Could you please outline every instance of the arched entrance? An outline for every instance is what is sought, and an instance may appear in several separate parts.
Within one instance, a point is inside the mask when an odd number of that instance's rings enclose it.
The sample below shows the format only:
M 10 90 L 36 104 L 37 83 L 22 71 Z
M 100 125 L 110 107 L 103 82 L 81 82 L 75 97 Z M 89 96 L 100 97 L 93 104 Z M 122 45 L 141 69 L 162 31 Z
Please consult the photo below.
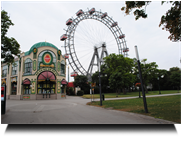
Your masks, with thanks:
M 55 94 L 56 92 L 56 77 L 52 72 L 48 71 L 43 71 L 45 72 L 40 73 L 37 78 L 37 83 L 38 81 L 37 86 L 37 94 Z

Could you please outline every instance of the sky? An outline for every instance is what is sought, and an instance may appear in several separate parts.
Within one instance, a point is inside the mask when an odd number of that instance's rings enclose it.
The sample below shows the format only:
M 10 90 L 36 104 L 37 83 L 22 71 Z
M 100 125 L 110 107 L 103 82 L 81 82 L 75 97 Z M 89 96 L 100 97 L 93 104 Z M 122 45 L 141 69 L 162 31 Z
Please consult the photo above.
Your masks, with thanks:
M 136 56 L 134 47 L 137 45 L 140 59 L 147 59 L 147 62 L 156 62 L 159 69 L 164 69 L 168 70 L 172 67 L 181 67 L 180 61 L 181 55 L 181 42 L 173 42 L 168 39 L 169 35 L 170 35 L 168 31 L 162 29 L 159 25 L 161 16 L 164 15 L 171 5 L 166 3 L 162 5 L 160 1 L 154 1 L 145 8 L 149 18 L 136 20 L 132 13 L 126 16 L 126 14 L 120 8 L 126 5 L 124 1 L 50 1 L 12 1 L 1 1 L 1 10 L 6 10 L 15 26 L 11 26 L 7 34 L 8 37 L 14 37 L 20 45 L 20 50 L 24 52 L 28 51 L 35 43 L 42 42 L 49 42 L 53 44 L 61 50 L 65 55 L 64 42 L 60 40 L 60 36 L 62 36 L 67 28 L 66 21 L 70 18 L 76 18 L 76 12 L 80 9 L 87 11 L 94 7 L 96 11 L 107 12 L 108 16 L 117 22 L 122 31 L 125 35 L 126 44 L 129 49 L 128 53 L 130 58 L 135 58 Z M 108 28 L 100 22 L 93 20 L 85 20 L 79 23 L 75 31 L 75 35 L 74 39 L 75 43 L 75 50 L 78 58 L 85 69 L 88 69 L 94 51 L 94 45 L 99 46 L 102 42 L 106 42 L 106 47 L 109 54 L 114 53 L 118 54 L 116 43 L 114 37 Z M 70 67 L 70 73 L 73 71 Z M 72 77 L 69 81 L 73 81 Z M 67 75 L 66 78 L 68 80 Z

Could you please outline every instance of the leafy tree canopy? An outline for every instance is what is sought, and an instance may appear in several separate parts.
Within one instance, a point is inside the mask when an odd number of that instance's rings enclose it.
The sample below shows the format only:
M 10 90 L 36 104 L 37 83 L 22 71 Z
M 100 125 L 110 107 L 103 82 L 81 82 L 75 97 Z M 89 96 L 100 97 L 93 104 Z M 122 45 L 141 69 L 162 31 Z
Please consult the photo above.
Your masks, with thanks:
M 9 27 L 14 25 L 10 19 L 10 17 L 9 17 L 7 12 L 3 10 L 1 12 L 1 58 L 4 62 L 13 63 L 14 61 L 14 56 L 20 53 L 20 46 L 18 42 L 17 42 L 15 38 L 11 37 L 12 38 L 8 38 L 6 35 L 8 31 Z
M 168 70 L 172 73 L 175 72 L 177 72 L 181 73 L 181 69 L 177 67 L 173 67 Z
M 171 83 L 171 85 L 177 87 L 178 89 L 178 91 L 181 86 L 181 73 L 175 71 L 175 72 L 172 73 L 170 77 Z
M 133 64 L 133 59 L 127 58 L 129 57 L 125 57 L 122 55 L 110 54 L 110 55 L 104 58 L 104 62 L 105 62 L 104 66 L 105 68 L 105 72 L 110 76 L 109 79 L 109 84 L 111 88 L 115 88 L 117 91 L 122 88 L 123 89 L 123 93 L 125 93 L 124 88 L 126 88 L 132 85 L 134 81 L 134 75 L 132 73 L 132 69 L 134 65 Z
M 159 26 L 159 27 L 163 25 L 163 30 L 169 31 L 170 35 L 168 38 L 172 41 L 176 42 L 177 41 L 181 41 L 181 1 L 170 1 L 170 3 L 172 3 L 171 9 L 168 10 L 165 15 L 162 16 L 161 19 Z M 147 15 L 145 10 L 147 6 L 148 5 L 152 2 L 150 1 L 125 1 L 126 7 L 122 7 L 121 10 L 124 11 L 125 11 L 126 15 L 129 15 L 132 10 L 135 9 L 135 11 L 133 12 L 135 16 L 136 21 L 137 20 L 142 17 L 143 18 L 147 18 Z M 165 3 L 164 2 L 163 0 L 161 4 Z

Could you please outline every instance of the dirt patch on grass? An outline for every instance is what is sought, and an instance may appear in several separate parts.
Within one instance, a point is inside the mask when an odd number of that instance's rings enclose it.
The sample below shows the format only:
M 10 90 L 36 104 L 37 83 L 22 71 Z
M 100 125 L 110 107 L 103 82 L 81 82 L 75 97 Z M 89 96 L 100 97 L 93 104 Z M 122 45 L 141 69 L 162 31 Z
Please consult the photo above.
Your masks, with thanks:
M 98 104 L 94 105 L 93 103 L 95 102 L 89 102 L 85 105 L 95 106 L 96 107 L 100 107 L 104 108 L 104 106 L 96 105 Z
M 107 108 L 104 109 L 113 110 L 113 107 L 109 107 Z
M 128 112 L 132 110 L 128 108 L 129 109 L 116 109 L 114 110 L 124 111 Z

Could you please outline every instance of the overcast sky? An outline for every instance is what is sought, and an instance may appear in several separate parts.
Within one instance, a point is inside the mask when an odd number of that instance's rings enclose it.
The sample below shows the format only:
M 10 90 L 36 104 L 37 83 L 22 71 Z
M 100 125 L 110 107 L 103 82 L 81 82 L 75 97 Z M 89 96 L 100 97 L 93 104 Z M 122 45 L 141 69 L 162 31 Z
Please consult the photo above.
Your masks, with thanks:
M 21 47 L 21 51 L 25 52 L 29 50 L 31 46 L 38 42 L 49 42 L 61 49 L 62 53 L 65 54 L 65 49 L 61 46 L 64 46 L 64 42 L 60 41 L 60 36 L 66 32 L 62 29 L 67 29 L 66 22 L 70 17 L 76 18 L 75 13 L 80 9 L 86 11 L 94 7 L 98 11 L 107 12 L 109 16 L 113 18 L 113 20 L 118 22 L 118 25 L 121 29 L 122 33 L 124 33 L 127 46 L 129 49 L 129 57 L 132 58 L 136 57 L 135 52 L 134 46 L 137 45 L 140 59 L 146 58 L 149 62 L 156 62 L 160 69 L 164 69 L 168 70 L 172 67 L 181 67 L 180 61 L 181 55 L 181 42 L 172 42 L 168 39 L 169 33 L 161 28 L 159 25 L 161 16 L 171 7 L 171 4 L 167 4 L 161 5 L 161 2 L 157 1 L 153 1 L 146 9 L 149 18 L 136 20 L 133 14 L 126 16 L 124 12 L 120 8 L 126 4 L 122 1 L 107 1 L 93 2 L 95 1 L 87 2 L 83 1 L 77 2 L 53 1 L 55 2 L 43 1 L 39 2 L 33 1 L 28 2 L 20 1 L 19 2 L 13 1 L 1 1 L 1 9 L 7 11 L 10 16 L 10 18 L 15 25 L 10 27 L 8 34 L 9 37 L 13 37 L 17 40 Z M 85 21 L 79 24 L 75 33 L 75 49 L 77 54 L 79 58 L 83 60 L 86 64 L 81 63 L 84 67 L 88 67 L 90 63 L 91 58 L 93 54 L 93 50 L 94 42 L 91 44 L 87 42 L 79 43 L 80 37 L 92 37 L 87 33 L 94 33 L 94 31 L 101 30 L 100 34 L 102 38 L 100 38 L 97 34 L 96 38 L 100 40 L 95 43 L 96 45 L 103 41 L 107 40 L 106 41 L 107 48 L 109 53 L 118 53 L 116 48 L 109 48 L 110 43 L 110 39 L 114 45 L 115 41 L 112 41 L 113 36 L 105 25 L 98 23 L 100 22 L 95 22 L 91 21 Z M 89 49 L 82 49 L 80 45 L 85 45 L 82 47 L 86 47 Z M 86 56 L 86 60 L 82 58 Z M 92 25 L 93 28 L 89 29 Z M 108 38 L 103 38 L 106 36 Z

